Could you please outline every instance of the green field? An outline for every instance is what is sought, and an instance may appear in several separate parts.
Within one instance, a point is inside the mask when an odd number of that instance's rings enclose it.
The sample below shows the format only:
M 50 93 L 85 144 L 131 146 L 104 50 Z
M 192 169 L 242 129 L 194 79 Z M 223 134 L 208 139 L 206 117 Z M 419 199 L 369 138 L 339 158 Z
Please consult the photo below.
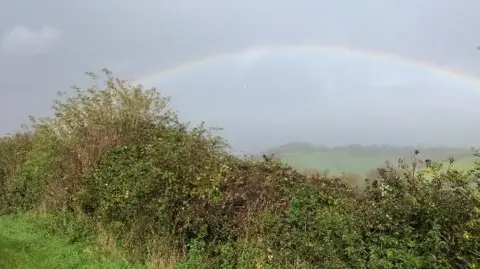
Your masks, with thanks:
M 348 146 L 327 148 L 325 147 L 316 147 L 312 145 L 304 143 L 291 143 L 268 150 L 267 153 L 272 154 L 289 164 L 301 170 L 310 169 L 314 169 L 320 172 L 328 171 L 334 175 L 338 175 L 342 173 L 354 172 L 364 176 L 373 169 L 383 166 L 387 161 L 391 163 L 396 163 L 400 158 L 404 160 L 411 160 L 415 147 L 371 146 Z M 420 148 L 419 158 L 424 159 L 429 159 L 443 163 L 448 167 L 450 157 L 455 157 L 455 161 L 454 166 L 459 169 L 468 169 L 472 167 L 476 158 L 472 154 L 471 149 L 465 148 L 449 148 L 433 147 L 431 148 Z
M 299 153 L 283 154 L 277 157 L 301 170 L 310 169 L 314 169 L 322 172 L 324 171 L 328 171 L 333 174 L 340 174 L 343 172 L 356 172 L 360 174 L 366 174 L 371 169 L 380 165 L 385 162 L 388 158 L 365 156 L 366 157 L 353 156 L 347 153 L 341 152 L 336 153 L 322 152 L 317 152 L 313 153 Z
M 142 268 L 142 267 L 130 265 L 119 258 L 99 253 L 94 246 L 86 243 L 86 242 L 70 243 L 69 238 L 60 236 L 50 236 L 45 226 L 47 223 L 47 219 L 38 217 L 7 215 L 9 216 L 0 216 L 0 269 L 70 269 L 74 268 L 91 269 L 101 269 Z

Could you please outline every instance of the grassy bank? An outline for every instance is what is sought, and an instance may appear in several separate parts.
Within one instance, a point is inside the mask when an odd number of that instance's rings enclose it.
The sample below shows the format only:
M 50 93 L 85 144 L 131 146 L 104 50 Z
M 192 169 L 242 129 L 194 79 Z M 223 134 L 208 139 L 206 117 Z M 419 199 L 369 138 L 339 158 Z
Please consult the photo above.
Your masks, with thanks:
M 0 269 L 49 269 L 53 268 L 64 269 L 80 268 L 89 269 L 139 269 L 144 267 L 131 265 L 122 259 L 104 253 L 96 246 L 87 242 L 80 242 L 72 243 L 69 237 L 50 234 L 48 227 L 50 220 L 46 217 L 23 215 L 6 215 L 0 217 Z

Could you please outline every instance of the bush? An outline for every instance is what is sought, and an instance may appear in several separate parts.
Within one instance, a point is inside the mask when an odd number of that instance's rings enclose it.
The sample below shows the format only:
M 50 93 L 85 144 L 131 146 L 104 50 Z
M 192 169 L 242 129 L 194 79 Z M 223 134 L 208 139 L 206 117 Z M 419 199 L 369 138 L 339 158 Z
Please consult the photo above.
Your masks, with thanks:
M 16 205 L 24 211 L 30 210 L 43 207 L 41 203 L 46 201 L 47 196 L 58 196 L 58 193 L 50 193 L 49 184 L 59 180 L 64 172 L 64 163 L 62 159 L 63 154 L 59 154 L 61 148 L 58 148 L 58 138 L 41 132 L 44 130 L 38 129 L 33 138 L 33 143 L 18 171 L 18 175 L 14 185 L 15 201 Z
M 32 138 L 32 134 L 28 131 L 0 138 L 0 213 L 9 213 L 17 210 L 17 205 L 13 202 L 15 199 L 15 194 L 14 187 L 17 183 L 18 175 L 20 168 L 25 161 L 27 155 L 31 150 L 33 145 Z
M 440 167 L 436 168 L 436 177 L 427 180 L 421 174 L 405 173 L 405 177 L 399 177 L 395 168 L 389 167 L 379 171 L 380 179 L 373 182 L 368 188 L 358 208 L 360 226 L 365 228 L 364 237 L 370 253 L 369 266 L 379 268 L 394 266 L 420 268 L 430 268 L 465 267 L 474 263 L 479 258 L 467 249 L 471 249 L 465 238 L 465 232 L 473 227 L 468 224 L 478 218 L 476 212 L 479 205 L 472 194 L 473 190 L 468 187 L 465 175 L 456 171 L 439 172 Z M 405 165 L 401 163 L 401 168 L 405 170 Z M 478 227 L 474 233 L 478 236 Z M 414 171 L 414 167 L 407 170 Z

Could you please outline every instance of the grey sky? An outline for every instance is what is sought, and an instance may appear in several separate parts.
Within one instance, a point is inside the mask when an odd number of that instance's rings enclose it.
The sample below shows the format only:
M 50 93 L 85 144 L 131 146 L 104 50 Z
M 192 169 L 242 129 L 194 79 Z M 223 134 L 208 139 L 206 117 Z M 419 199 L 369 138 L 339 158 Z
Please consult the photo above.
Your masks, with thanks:
M 25 121 L 28 114 L 47 115 L 55 92 L 83 82 L 83 71 L 97 71 L 105 66 L 126 79 L 136 78 L 164 67 L 172 67 L 188 60 L 225 52 L 242 50 L 250 46 L 289 44 L 311 44 L 340 45 L 407 56 L 412 58 L 462 70 L 480 77 L 480 53 L 474 49 L 480 42 L 480 0 L 451 1 L 447 0 L 398 0 L 332 1 L 310 0 L 301 1 L 285 0 L 242 1 L 204 0 L 147 1 L 107 0 L 102 1 L 18 0 L 4 1 L 0 13 L 0 133 L 12 131 Z M 211 118 L 223 124 L 231 116 L 229 138 L 237 144 L 249 149 L 267 142 L 283 142 L 290 139 L 314 139 L 307 124 L 293 124 L 288 133 L 272 140 L 272 133 L 280 130 L 278 123 L 284 115 L 279 115 L 285 101 L 296 100 L 289 105 L 297 114 L 310 113 L 314 115 L 302 115 L 308 121 L 321 121 L 315 106 L 305 106 L 305 113 L 297 109 L 305 102 L 313 102 L 307 93 L 330 87 L 333 92 L 325 103 L 331 106 L 349 101 L 345 96 L 364 96 L 358 94 L 358 88 L 375 85 L 379 87 L 396 87 L 394 81 L 402 81 L 402 76 L 393 72 L 375 80 L 375 73 L 382 68 L 373 68 L 374 75 L 366 84 L 341 78 L 308 79 L 307 71 L 311 70 L 312 60 L 306 57 L 289 67 L 280 65 L 290 63 L 283 59 L 259 61 L 236 80 L 224 70 L 224 78 L 217 76 L 213 79 L 192 73 L 188 84 L 172 81 L 168 84 L 175 100 L 177 92 L 179 107 L 189 105 L 185 115 L 202 115 L 202 105 L 194 107 L 184 99 L 190 96 L 201 96 L 199 92 L 218 92 L 216 103 L 225 103 L 220 113 L 225 119 Z M 251 113 L 264 109 L 265 117 L 256 120 L 238 116 L 233 112 L 226 111 L 232 94 L 240 94 L 243 90 L 246 79 L 256 91 L 272 91 L 261 87 L 285 87 L 286 95 L 279 96 L 265 95 L 269 100 Z M 366 143 L 383 136 L 364 132 L 356 138 L 349 132 L 328 130 L 328 143 L 344 143 L 359 138 Z M 399 85 L 397 90 L 383 91 L 382 96 L 373 91 L 372 98 L 383 98 L 386 108 L 399 99 L 388 94 L 415 90 L 415 86 Z M 480 128 L 472 115 L 463 124 L 471 129 L 471 137 L 478 135 Z M 450 96 L 446 94 L 437 97 L 419 97 L 443 106 Z M 375 108 L 365 106 L 353 114 L 375 114 Z M 452 143 L 462 139 L 451 133 L 443 143 Z M 460 101 L 473 102 L 480 94 L 466 97 Z M 457 107 L 450 105 L 447 110 L 460 111 L 464 103 Z M 407 134 L 409 125 L 395 124 Z M 344 82 L 342 94 L 338 89 L 338 81 Z M 207 117 L 215 113 L 212 108 L 203 114 Z M 350 116 L 344 119 L 354 128 L 356 120 L 349 122 Z M 435 123 L 439 129 L 451 122 Z M 229 87 L 229 91 L 221 92 L 221 87 Z M 202 85 L 213 89 L 198 89 Z M 398 119 L 407 123 L 408 117 Z M 247 131 L 262 126 L 258 131 Z M 292 68 L 305 71 L 292 72 Z M 338 72 L 348 72 L 341 67 Z M 257 92 L 256 99 L 263 95 Z

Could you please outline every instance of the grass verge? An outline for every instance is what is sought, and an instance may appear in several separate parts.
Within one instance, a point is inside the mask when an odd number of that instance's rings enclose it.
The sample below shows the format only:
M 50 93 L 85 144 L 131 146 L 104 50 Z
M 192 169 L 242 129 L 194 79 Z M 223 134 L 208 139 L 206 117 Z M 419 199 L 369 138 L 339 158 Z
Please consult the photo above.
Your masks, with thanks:
M 81 242 L 71 243 L 68 237 L 62 236 L 51 236 L 48 231 L 47 227 L 49 218 L 25 215 L 5 215 L 0 217 L 0 269 L 49 269 L 53 268 L 64 269 L 82 268 L 89 269 L 104 269 L 113 268 L 118 269 L 123 268 L 127 269 L 142 268 L 144 267 L 129 264 L 120 258 L 112 255 L 102 253 L 92 244 L 85 242 Z

